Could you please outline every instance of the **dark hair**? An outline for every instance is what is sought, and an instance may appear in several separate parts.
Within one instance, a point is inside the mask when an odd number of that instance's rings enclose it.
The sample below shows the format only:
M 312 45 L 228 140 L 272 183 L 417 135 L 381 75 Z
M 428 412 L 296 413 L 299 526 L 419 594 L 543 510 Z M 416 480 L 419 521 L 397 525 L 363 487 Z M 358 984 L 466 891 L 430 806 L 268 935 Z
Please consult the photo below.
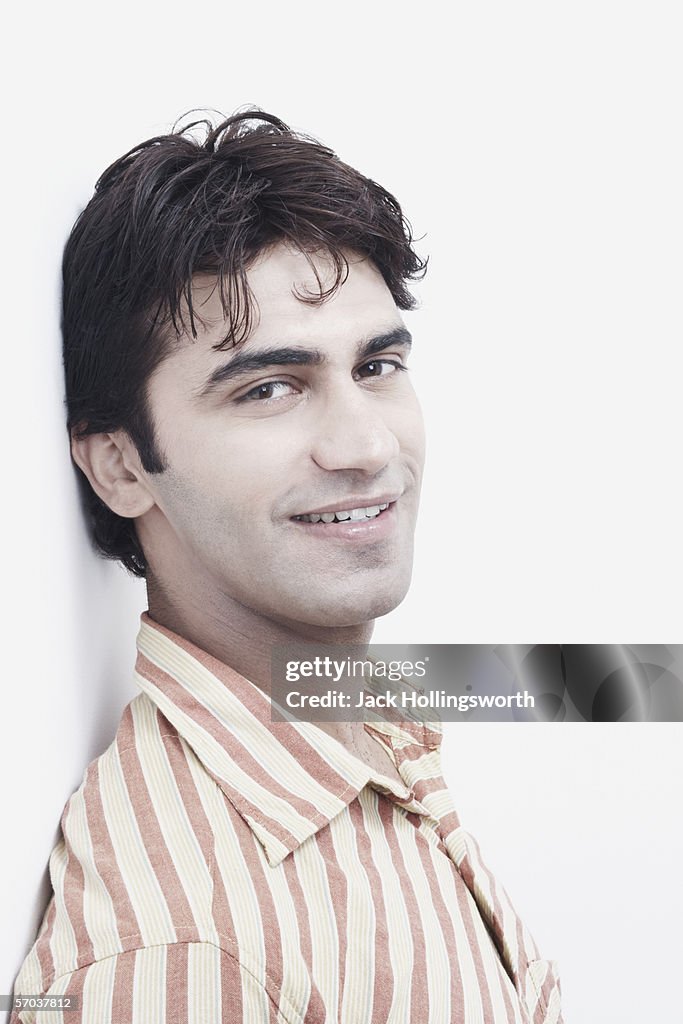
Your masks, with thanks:
M 405 282 L 421 277 L 427 266 L 413 251 L 411 230 L 394 196 L 340 160 L 330 149 L 292 130 L 278 118 L 254 108 L 231 116 L 215 126 L 205 118 L 141 143 L 111 165 L 98 180 L 93 197 L 75 223 L 64 252 L 62 323 L 68 431 L 75 437 L 124 429 L 136 446 L 144 469 L 151 473 L 164 471 L 163 456 L 157 449 L 146 393 L 149 377 L 182 334 L 196 338 L 200 317 L 192 302 L 192 276 L 205 272 L 216 276 L 226 320 L 226 333 L 215 349 L 237 345 L 248 336 L 253 320 L 253 302 L 246 275 L 256 256 L 279 241 L 287 241 L 307 254 L 327 252 L 336 271 L 332 285 L 314 293 L 297 296 L 304 302 L 321 303 L 342 285 L 349 269 L 343 252 L 352 251 L 374 262 L 401 310 L 415 306 Z M 117 515 L 95 494 L 81 470 L 77 472 L 94 543 L 104 556 L 120 560 L 135 576 L 146 576 L 147 564 L 132 520 Z

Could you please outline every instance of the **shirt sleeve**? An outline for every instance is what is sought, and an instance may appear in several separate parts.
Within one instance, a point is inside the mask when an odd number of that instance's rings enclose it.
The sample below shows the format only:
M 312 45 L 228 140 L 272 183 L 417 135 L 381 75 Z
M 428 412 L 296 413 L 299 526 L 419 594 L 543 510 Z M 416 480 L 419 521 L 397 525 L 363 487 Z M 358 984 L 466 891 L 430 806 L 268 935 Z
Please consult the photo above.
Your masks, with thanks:
M 95 962 L 56 980 L 45 995 L 68 995 L 77 998 L 77 1009 L 13 1010 L 9 1024 L 226 1024 L 298 1024 L 292 1018 L 284 1015 L 263 986 L 234 956 L 207 941 L 153 946 L 124 952 Z

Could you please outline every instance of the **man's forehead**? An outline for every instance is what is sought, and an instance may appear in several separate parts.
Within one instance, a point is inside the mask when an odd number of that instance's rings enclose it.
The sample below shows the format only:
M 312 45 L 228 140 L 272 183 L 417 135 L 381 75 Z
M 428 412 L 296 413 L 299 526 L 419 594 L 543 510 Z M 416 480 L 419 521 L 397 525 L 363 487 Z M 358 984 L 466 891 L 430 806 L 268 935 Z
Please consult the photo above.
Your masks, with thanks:
M 326 276 L 331 260 L 314 256 L 317 279 L 304 253 L 295 253 L 278 245 L 270 254 L 261 256 L 247 273 L 250 294 L 241 294 L 240 301 L 250 305 L 250 325 L 248 333 L 235 344 L 226 340 L 230 325 L 224 304 L 235 291 L 209 274 L 196 275 L 192 283 L 192 300 L 196 338 L 187 331 L 170 350 L 182 356 L 183 363 L 222 363 L 242 350 L 273 349 L 284 345 L 315 349 L 360 346 L 370 338 L 402 328 L 406 334 L 402 318 L 391 294 L 379 272 L 370 261 L 350 258 L 348 273 L 334 293 L 320 301 L 309 301 L 332 281 Z M 187 304 L 183 303 L 182 322 L 189 323 Z
M 245 270 L 246 290 L 242 281 L 222 281 L 213 275 L 199 274 L 193 277 L 191 291 L 193 305 L 207 324 L 219 325 L 226 315 L 224 301 L 239 293 L 240 300 L 249 301 L 259 319 L 266 319 L 271 312 L 284 320 L 301 318 L 307 312 L 328 311 L 340 302 L 348 304 L 356 300 L 366 303 L 371 296 L 373 303 L 395 308 L 393 297 L 380 272 L 372 261 L 351 252 L 343 253 L 347 265 L 340 270 L 329 254 L 305 252 L 280 243 L 259 255 Z

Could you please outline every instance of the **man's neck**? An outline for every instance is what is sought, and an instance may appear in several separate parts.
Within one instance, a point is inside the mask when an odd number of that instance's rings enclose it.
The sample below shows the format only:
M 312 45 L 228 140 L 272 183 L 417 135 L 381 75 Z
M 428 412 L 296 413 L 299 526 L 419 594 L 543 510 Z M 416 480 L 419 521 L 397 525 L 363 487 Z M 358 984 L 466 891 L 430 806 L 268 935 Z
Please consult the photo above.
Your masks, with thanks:
M 345 627 L 322 626 L 271 618 L 226 597 L 218 608 L 215 600 L 205 595 L 194 596 L 184 592 L 181 600 L 152 577 L 147 582 L 149 615 L 156 622 L 181 636 L 266 691 L 270 690 L 273 646 L 300 642 L 326 644 L 349 644 L 365 646 L 369 643 L 374 625 L 373 621 Z
M 270 619 L 235 602 L 219 610 L 211 600 L 188 600 L 185 592 L 182 601 L 176 600 L 151 577 L 147 582 L 149 614 L 154 621 L 174 632 L 251 681 L 266 692 L 270 692 L 273 645 L 300 641 L 324 644 L 344 643 L 365 646 L 370 642 L 374 621 L 351 627 L 323 627 Z M 365 731 L 363 722 L 335 722 L 316 722 L 320 729 L 330 735 L 367 764 L 393 779 L 400 785 L 405 784 L 381 743 Z

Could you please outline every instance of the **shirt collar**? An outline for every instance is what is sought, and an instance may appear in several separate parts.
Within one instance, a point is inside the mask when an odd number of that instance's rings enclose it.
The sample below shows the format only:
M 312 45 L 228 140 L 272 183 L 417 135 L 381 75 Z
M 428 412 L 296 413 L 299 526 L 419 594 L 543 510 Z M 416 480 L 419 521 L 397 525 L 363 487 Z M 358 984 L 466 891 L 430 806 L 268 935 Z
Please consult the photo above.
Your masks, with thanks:
M 261 842 L 270 866 L 276 866 L 294 849 L 328 823 L 350 803 L 367 783 L 379 779 L 377 773 L 331 736 L 309 721 L 271 721 L 270 699 L 259 687 L 187 640 L 151 619 L 147 611 L 142 614 L 137 640 L 136 682 L 190 747 Z M 386 735 L 393 753 L 415 745 L 426 752 L 441 747 L 442 722 L 379 722 L 365 723 L 367 729 Z M 414 798 L 403 799 L 397 791 L 393 793 L 407 809 L 425 811 Z

